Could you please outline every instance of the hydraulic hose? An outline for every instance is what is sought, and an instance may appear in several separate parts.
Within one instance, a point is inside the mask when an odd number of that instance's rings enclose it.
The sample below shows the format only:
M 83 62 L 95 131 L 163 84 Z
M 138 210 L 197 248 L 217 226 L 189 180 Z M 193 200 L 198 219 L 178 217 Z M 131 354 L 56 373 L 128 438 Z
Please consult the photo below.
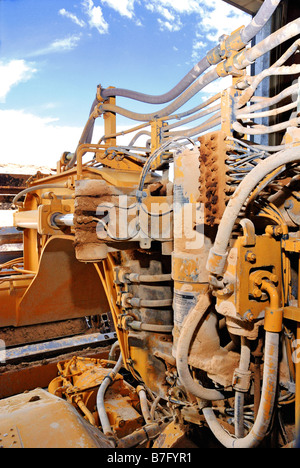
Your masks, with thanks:
M 90 144 L 92 141 L 93 134 L 95 122 L 95 119 L 93 119 L 90 124 L 87 132 L 86 141 L 83 142 L 86 143 Z M 89 116 L 91 116 L 93 113 L 95 108 L 98 104 L 98 100 L 97 97 L 96 97 L 93 102 L 92 106 L 91 107 Z
M 171 101 L 178 97 L 185 90 L 202 74 L 210 67 L 210 63 L 208 61 L 206 57 L 205 57 L 189 71 L 187 75 L 171 90 L 163 95 L 155 96 L 145 94 L 125 89 L 117 88 L 111 88 L 105 89 L 101 91 L 101 96 L 105 99 L 115 96 L 123 97 L 131 99 L 145 103 L 154 104 L 163 104 Z
M 204 88 L 211 83 L 219 78 L 216 68 L 214 68 L 203 76 L 196 80 L 184 93 L 168 106 L 164 108 L 157 112 L 146 114 L 135 113 L 121 107 L 108 104 L 105 104 L 99 107 L 99 111 L 104 112 L 110 112 L 118 114 L 133 120 L 145 122 L 165 117 L 173 113 L 180 108 L 194 96 Z
M 254 448 L 258 446 L 265 437 L 270 426 L 275 404 L 277 384 L 279 345 L 279 333 L 266 332 L 266 337 L 264 359 L 264 366 L 263 383 L 261 401 L 257 417 L 253 427 L 246 437 L 242 438 L 235 438 L 225 431 L 215 416 L 213 409 L 207 408 L 203 408 L 203 414 L 209 427 L 215 436 L 225 448 Z
M 183 92 L 203 73 L 209 68 L 211 64 L 208 60 L 207 56 L 211 56 L 209 52 L 199 63 L 195 65 L 179 83 L 171 90 L 163 95 L 155 96 L 141 93 L 125 89 L 117 88 L 109 88 L 101 91 L 101 96 L 105 99 L 118 96 L 127 98 L 151 104 L 163 104 L 174 100 Z M 269 20 L 282 0 L 265 0 L 265 1 L 260 9 L 249 25 L 244 28 L 241 32 L 241 40 L 244 45 L 246 45 L 259 33 Z M 221 61 L 222 59 L 221 55 L 217 54 L 218 58 L 215 64 Z
M 234 59 L 234 66 L 239 70 L 244 69 L 253 63 L 259 58 L 263 56 L 263 55 L 296 36 L 300 34 L 300 18 L 296 19 L 283 27 L 272 34 L 255 46 L 249 49 L 243 51 L 236 55 Z
M 265 0 L 259 11 L 247 27 L 244 28 L 241 32 L 241 37 L 242 41 L 246 44 L 250 42 L 263 28 L 267 23 L 275 11 L 279 4 L 280 4 L 281 0 Z
M 232 231 L 239 213 L 250 194 L 263 179 L 278 168 L 287 164 L 299 161 L 300 157 L 300 147 L 294 147 L 275 154 L 261 161 L 241 182 L 234 195 L 230 200 L 226 208 L 219 226 L 214 245 L 210 251 L 206 269 L 213 274 L 222 275 L 224 271 L 227 255 L 227 251 Z
M 153 422 L 148 405 L 147 397 L 145 389 L 140 384 L 136 389 L 137 392 L 139 396 L 141 409 L 146 424 L 149 424 Z
M 105 394 L 107 389 L 113 381 L 121 368 L 123 364 L 122 354 L 120 354 L 119 358 L 116 365 L 111 371 L 104 379 L 98 390 L 96 403 L 97 405 L 97 409 L 101 424 L 103 433 L 111 438 L 113 435 L 110 423 L 105 409 L 104 400 Z
M 191 393 L 195 396 L 203 400 L 215 401 L 215 400 L 224 400 L 224 395 L 217 390 L 205 388 L 199 383 L 194 380 L 189 370 L 188 359 L 189 349 L 195 332 L 200 322 L 204 319 L 211 302 L 208 294 L 204 294 L 200 298 L 196 306 L 191 311 L 185 320 L 180 334 L 177 346 L 176 363 L 180 381 L 187 391 Z
M 66 184 L 64 183 L 58 184 L 60 183 L 52 184 L 42 184 L 30 187 L 20 192 L 15 196 L 13 200 L 13 204 L 16 204 L 20 198 L 21 198 L 27 194 L 38 190 L 48 189 L 52 189 L 56 188 L 57 189 L 62 188 L 66 188 Z
M 236 437 L 241 438 L 244 436 L 244 404 L 245 396 L 244 392 L 236 390 L 235 397 L 234 413 L 235 425 L 235 433 Z M 241 354 L 239 368 L 239 372 L 243 373 L 247 373 L 249 370 L 251 351 L 250 353 L 250 348 L 245 337 L 241 337 Z
M 120 346 L 118 341 L 116 341 L 111 347 L 110 352 L 109 350 L 108 360 L 114 361 L 116 358 L 116 352 L 118 348 L 119 350 Z

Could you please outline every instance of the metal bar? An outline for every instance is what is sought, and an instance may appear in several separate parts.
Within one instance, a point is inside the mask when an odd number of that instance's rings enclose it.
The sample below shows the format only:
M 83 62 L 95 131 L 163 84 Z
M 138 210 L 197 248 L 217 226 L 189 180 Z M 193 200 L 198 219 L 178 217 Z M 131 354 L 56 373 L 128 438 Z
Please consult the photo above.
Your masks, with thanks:
M 64 339 L 30 345 L 6 350 L 6 364 L 26 359 L 41 358 L 45 355 L 53 354 L 63 352 L 68 352 L 89 346 L 102 344 L 116 339 L 116 333 L 112 332 L 113 333 L 102 334 L 98 333 L 87 335 L 82 335 Z
M 72 227 L 74 224 L 74 215 L 72 214 L 64 214 L 66 215 L 60 214 L 56 214 L 58 215 L 54 215 L 52 219 L 53 224 L 59 226 L 68 226 Z

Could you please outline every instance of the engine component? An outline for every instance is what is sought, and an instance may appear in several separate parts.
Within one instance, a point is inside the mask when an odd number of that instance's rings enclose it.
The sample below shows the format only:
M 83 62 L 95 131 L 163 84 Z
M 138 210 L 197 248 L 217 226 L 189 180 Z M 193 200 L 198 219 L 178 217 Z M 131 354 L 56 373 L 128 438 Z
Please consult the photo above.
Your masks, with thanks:
M 8 326 L 12 346 L 33 326 L 33 332 L 54 323 L 61 328 L 67 321 L 84 320 L 90 344 L 96 330 L 104 334 L 103 343 L 115 336 L 118 340 L 107 352 L 107 359 L 95 357 L 91 348 L 88 356 L 61 359 L 54 375 L 49 376 L 48 392 L 38 390 L 0 402 L 1 431 L 10 431 L 10 437 L 3 443 L 30 446 L 49 430 L 47 445 L 55 445 L 53 429 L 76 425 L 78 431 L 67 441 L 61 437 L 60 444 L 78 446 L 78 433 L 83 433 L 85 446 L 170 448 L 184 446 L 205 446 L 208 428 L 211 443 L 218 446 L 245 448 L 292 445 L 299 432 L 300 410 L 300 369 L 298 350 L 300 334 L 299 269 L 300 236 L 299 231 L 299 172 L 300 146 L 298 38 L 300 31 L 300 19 L 295 19 L 253 46 L 248 43 L 271 17 L 281 0 L 266 0 L 251 24 L 222 38 L 217 47 L 169 93 L 161 96 L 151 96 L 117 88 L 98 88 L 89 118 L 75 151 L 64 153 L 58 164 L 57 173 L 48 177 L 37 175 L 15 198 L 14 228 L 23 233 L 23 257 L 11 258 L 0 266 L 0 337 L 5 339 Z M 232 75 L 232 85 L 217 94 L 189 110 L 179 110 L 211 82 Z M 140 113 L 117 106 L 116 96 L 125 96 L 134 100 L 169 104 L 155 113 Z M 91 144 L 95 120 L 104 116 L 105 133 L 97 144 Z M 141 123 L 123 132 L 116 131 L 118 114 Z M 277 46 L 277 61 L 259 68 L 257 62 Z M 259 91 L 260 84 L 270 76 L 275 82 L 268 95 Z M 40 420 L 32 433 L 25 413 Z M 130 135 L 130 144 L 118 145 L 118 137 Z M 48 413 L 44 427 L 39 417 L 41 410 Z M 137 146 L 137 141 L 146 136 L 145 146 Z M 269 135 L 268 144 L 262 144 L 261 136 Z M 279 79 L 282 75 L 286 80 L 283 86 Z

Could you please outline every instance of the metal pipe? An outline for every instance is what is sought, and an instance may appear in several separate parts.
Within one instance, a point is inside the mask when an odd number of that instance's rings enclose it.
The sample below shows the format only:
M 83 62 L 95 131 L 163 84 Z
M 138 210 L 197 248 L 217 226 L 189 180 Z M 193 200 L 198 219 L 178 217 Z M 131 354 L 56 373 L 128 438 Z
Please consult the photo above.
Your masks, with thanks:
M 51 221 L 53 225 L 58 226 L 67 226 L 72 227 L 74 224 L 74 215 L 72 214 L 65 214 L 57 213 L 52 216 L 52 220 Z
M 209 427 L 217 439 L 227 448 L 254 448 L 258 446 L 265 437 L 269 428 L 273 414 L 276 396 L 277 384 L 277 378 L 279 347 L 279 333 L 273 333 L 267 332 L 266 337 L 264 359 L 264 368 L 263 383 L 261 401 L 257 418 L 251 430 L 246 437 L 238 439 L 233 437 L 221 426 L 216 417 L 212 408 L 205 408 L 202 410 Z

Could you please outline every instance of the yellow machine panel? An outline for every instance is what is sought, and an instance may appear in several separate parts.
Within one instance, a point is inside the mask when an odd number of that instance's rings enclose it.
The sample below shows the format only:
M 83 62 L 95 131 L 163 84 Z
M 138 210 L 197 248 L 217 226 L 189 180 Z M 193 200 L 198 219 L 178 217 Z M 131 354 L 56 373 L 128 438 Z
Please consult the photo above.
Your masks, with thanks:
M 0 405 L 0 447 L 71 447 L 127 449 L 154 449 L 222 447 L 231 448 L 276 448 L 297 446 L 300 418 L 300 363 L 298 353 L 300 334 L 299 270 L 300 234 L 300 128 L 299 7 L 287 15 L 286 2 L 279 0 L 238 3 L 258 13 L 248 24 L 223 37 L 170 93 L 168 104 L 154 113 L 138 113 L 120 106 L 117 97 L 165 105 L 165 95 L 155 97 L 123 89 L 98 86 L 92 110 L 74 153 L 63 153 L 54 175 L 32 177 L 14 199 L 14 233 L 0 235 L 1 244 L 9 244 L 13 236 L 19 241 L 21 233 L 23 252 L 0 264 L 0 389 L 6 387 Z M 95 120 L 104 117 L 105 135 L 96 143 L 92 143 Z M 201 92 L 218 79 L 219 93 L 204 100 Z M 133 127 L 118 132 L 117 117 L 121 115 L 135 122 Z M 262 39 L 256 37 L 272 17 L 275 28 Z M 270 77 L 272 83 L 264 94 L 259 85 Z M 195 97 L 199 103 L 188 110 L 182 108 Z M 119 144 L 120 136 L 129 136 L 129 145 Z M 137 143 L 142 136 L 148 136 L 143 147 Z M 233 78 L 226 90 L 223 78 Z M 271 66 L 263 57 L 271 56 Z M 269 135 L 268 145 L 261 138 Z

